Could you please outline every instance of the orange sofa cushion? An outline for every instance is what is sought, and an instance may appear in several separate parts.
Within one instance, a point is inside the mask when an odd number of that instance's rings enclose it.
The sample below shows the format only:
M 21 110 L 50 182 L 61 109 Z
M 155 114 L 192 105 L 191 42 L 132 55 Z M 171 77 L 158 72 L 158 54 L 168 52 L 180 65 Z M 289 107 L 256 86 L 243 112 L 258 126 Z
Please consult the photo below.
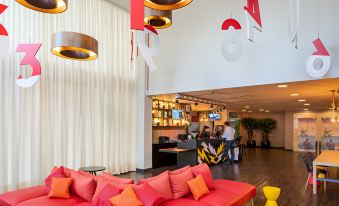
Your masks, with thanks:
M 113 206 L 142 206 L 144 205 L 138 198 L 135 192 L 134 191 L 132 186 L 128 186 L 122 193 L 109 199 L 109 200 Z
M 188 185 L 193 195 L 195 200 L 200 200 L 198 199 L 205 195 L 209 193 L 209 192 L 208 188 L 204 181 L 203 177 L 200 174 L 199 176 L 187 182 Z
M 70 198 L 69 186 L 70 187 L 72 183 L 72 178 L 54 178 L 53 176 L 52 181 L 52 183 L 50 193 L 49 191 L 48 197 L 61 198 Z

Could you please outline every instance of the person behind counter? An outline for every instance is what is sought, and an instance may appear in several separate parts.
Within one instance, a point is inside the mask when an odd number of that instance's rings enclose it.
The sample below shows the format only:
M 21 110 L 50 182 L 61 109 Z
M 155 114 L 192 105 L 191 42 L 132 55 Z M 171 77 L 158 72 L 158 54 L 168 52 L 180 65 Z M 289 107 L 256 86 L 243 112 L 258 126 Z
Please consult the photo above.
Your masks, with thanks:
M 225 149 L 227 160 L 231 165 L 234 163 L 234 147 L 233 149 L 232 145 L 234 141 L 235 131 L 236 130 L 231 127 L 229 122 L 225 122 L 225 128 L 222 137 L 226 139 L 226 147 Z M 231 149 L 231 157 L 229 157 L 229 152 Z
M 199 139 L 209 139 L 210 137 L 210 127 L 206 126 L 205 125 L 199 135 Z

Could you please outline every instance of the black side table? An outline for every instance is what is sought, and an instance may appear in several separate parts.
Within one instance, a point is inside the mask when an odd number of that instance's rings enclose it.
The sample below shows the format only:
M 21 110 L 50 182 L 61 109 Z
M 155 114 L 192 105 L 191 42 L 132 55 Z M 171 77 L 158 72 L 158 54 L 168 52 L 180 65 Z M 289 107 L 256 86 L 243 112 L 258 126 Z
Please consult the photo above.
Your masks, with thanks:
M 100 166 L 90 166 L 88 167 L 83 167 L 79 168 L 80 171 L 84 171 L 96 176 L 97 174 L 95 173 L 106 170 L 106 167 Z

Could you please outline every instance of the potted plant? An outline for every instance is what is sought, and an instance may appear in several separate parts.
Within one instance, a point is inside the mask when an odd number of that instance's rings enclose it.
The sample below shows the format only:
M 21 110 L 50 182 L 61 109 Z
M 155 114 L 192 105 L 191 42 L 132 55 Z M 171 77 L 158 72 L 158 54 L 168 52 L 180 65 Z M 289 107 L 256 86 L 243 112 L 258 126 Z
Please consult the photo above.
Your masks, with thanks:
M 258 120 L 258 129 L 262 132 L 262 136 L 261 145 L 263 148 L 269 148 L 271 145 L 269 138 L 269 136 L 272 132 L 274 130 L 277 128 L 277 122 L 275 119 L 269 118 L 266 118 Z
M 241 120 L 241 124 L 247 132 L 248 136 L 247 146 L 250 147 L 254 147 L 256 146 L 256 142 L 253 137 L 254 133 L 254 131 L 257 127 L 257 120 L 253 118 L 247 117 L 242 119 Z

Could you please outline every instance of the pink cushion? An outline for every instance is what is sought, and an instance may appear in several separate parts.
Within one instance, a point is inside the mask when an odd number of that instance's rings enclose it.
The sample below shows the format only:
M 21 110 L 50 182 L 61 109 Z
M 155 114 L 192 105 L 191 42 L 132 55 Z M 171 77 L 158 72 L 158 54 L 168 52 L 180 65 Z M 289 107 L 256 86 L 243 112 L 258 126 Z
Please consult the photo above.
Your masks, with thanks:
M 193 175 L 191 168 L 189 168 L 185 171 L 181 173 L 175 172 L 174 174 L 176 175 L 171 174 L 171 171 L 169 175 L 172 193 L 173 193 L 174 199 L 178 199 L 189 194 L 190 194 L 190 189 L 187 183 L 189 181 L 193 179 L 194 178 Z
M 144 206 L 156 206 L 165 201 L 165 198 L 158 192 L 153 189 L 148 183 L 145 183 L 141 185 L 134 186 L 134 189 L 138 197 L 138 199 L 144 203 Z
M 53 176 L 55 178 L 66 178 L 66 176 L 63 171 L 63 167 L 61 166 L 60 168 L 54 167 L 50 175 L 45 179 L 45 183 L 47 191 L 47 193 L 49 193 L 51 189 L 52 181 Z
M 22 202 L 32 199 L 40 197 L 47 195 L 46 188 L 45 184 L 40 186 L 36 186 L 18 190 L 5 193 L 1 194 L 0 197 L 0 205 L 3 206 L 14 206 Z
M 99 196 L 99 195 L 105 187 L 106 185 L 110 184 L 111 181 L 110 181 L 105 178 L 101 176 L 99 176 L 95 177 L 95 179 L 97 184 L 95 193 L 93 197 L 93 202 L 97 200 Z
M 63 167 L 63 171 L 67 178 L 71 177 L 71 172 L 74 171 L 72 172 L 76 172 L 78 171 L 65 167 Z
M 192 167 L 192 171 L 194 175 L 194 177 L 196 177 L 200 175 L 202 176 L 209 190 L 212 190 L 216 188 L 211 172 L 211 171 L 207 164 L 201 164 L 194 167 Z
M 139 184 L 142 184 L 146 182 L 156 191 L 160 193 L 165 199 L 166 200 L 170 200 L 174 199 L 171 189 L 169 177 L 169 171 L 166 171 L 161 174 L 157 176 L 146 179 L 143 179 L 139 180 Z
M 172 171 L 169 172 L 169 175 L 175 175 L 180 174 L 184 172 L 189 169 L 191 168 L 188 166 Z
M 85 176 L 80 173 L 75 171 L 71 171 L 71 177 L 73 178 L 73 182 L 71 188 L 72 193 L 77 195 L 87 201 L 91 201 L 95 192 L 96 188 L 96 182 L 93 178 Z
M 107 179 L 111 181 L 117 182 L 119 183 L 130 184 L 134 184 L 134 180 L 132 179 L 128 179 L 122 178 L 115 176 L 113 176 L 105 172 L 103 172 L 102 176 Z
M 73 206 L 84 202 L 84 200 L 74 195 L 72 195 L 71 198 L 67 199 L 61 198 L 48 198 L 48 196 L 45 196 L 33 199 L 23 202 L 16 206 Z
M 103 206 L 108 203 L 110 203 L 109 200 L 110 198 L 119 194 L 123 191 L 122 190 L 109 184 L 107 185 L 106 185 L 100 193 L 95 201 L 93 201 L 93 206 Z
M 84 202 L 82 203 L 74 205 L 76 206 L 92 206 L 92 203 L 90 202 Z

